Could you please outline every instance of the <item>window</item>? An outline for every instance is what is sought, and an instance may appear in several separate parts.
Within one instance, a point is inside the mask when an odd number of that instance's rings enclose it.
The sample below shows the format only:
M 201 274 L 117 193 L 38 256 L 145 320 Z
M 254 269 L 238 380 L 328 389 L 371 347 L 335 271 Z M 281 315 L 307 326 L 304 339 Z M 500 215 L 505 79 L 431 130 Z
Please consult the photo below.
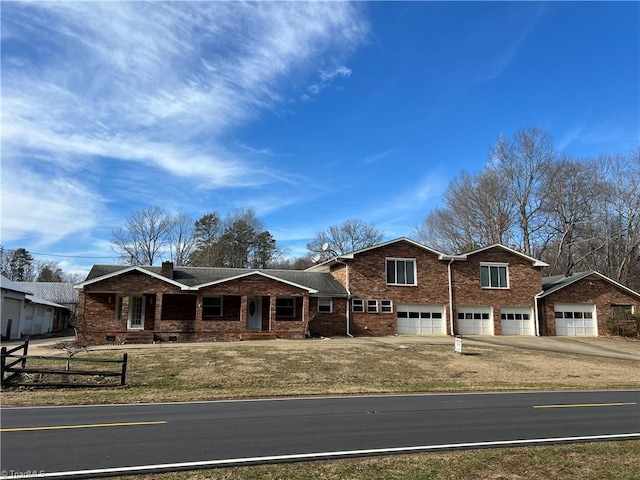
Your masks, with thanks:
M 222 317 L 222 297 L 204 297 L 202 302 L 203 318 Z
M 616 319 L 620 319 L 628 321 L 633 321 L 632 317 L 634 310 L 632 305 L 625 305 L 611 304 L 611 317 Z
M 381 300 L 381 312 L 384 313 L 391 313 L 393 312 L 393 308 L 392 301 L 390 300 Z
M 331 298 L 318 298 L 318 312 L 323 313 L 332 313 L 333 311 L 333 299 Z
M 352 301 L 352 311 L 355 312 L 364 312 L 364 299 L 354 298 Z
M 378 311 L 378 301 L 374 299 L 370 299 L 368 300 L 367 301 L 367 313 L 377 313 Z
M 286 317 L 291 318 L 295 316 L 295 299 L 292 297 L 281 297 L 276 299 L 276 317 Z
M 505 264 L 481 264 L 481 284 L 482 288 L 500 288 L 504 289 L 508 288 L 508 266 Z
M 394 285 L 416 285 L 416 264 L 415 259 L 386 259 L 386 274 L 387 284 Z

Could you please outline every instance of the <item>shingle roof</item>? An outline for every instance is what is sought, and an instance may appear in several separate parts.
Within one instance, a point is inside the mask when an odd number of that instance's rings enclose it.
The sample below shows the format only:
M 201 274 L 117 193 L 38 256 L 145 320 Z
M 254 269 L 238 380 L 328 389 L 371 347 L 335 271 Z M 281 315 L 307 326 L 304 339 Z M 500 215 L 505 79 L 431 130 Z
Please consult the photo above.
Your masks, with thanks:
M 625 291 L 634 295 L 640 297 L 640 293 L 637 292 L 623 285 L 596 271 L 588 271 L 584 272 L 578 272 L 568 275 L 559 275 L 547 277 L 543 277 L 542 282 L 542 288 L 544 292 L 540 297 L 542 298 L 567 286 L 588 277 L 592 277 L 606 281 Z
M 193 287 L 220 282 L 253 273 L 258 273 L 278 279 L 288 283 L 299 285 L 318 292 L 317 295 L 340 296 L 347 296 L 347 291 L 333 276 L 327 273 L 310 272 L 298 270 L 258 269 L 225 268 L 211 267 L 180 267 L 174 267 L 174 274 L 172 280 L 188 287 Z M 98 279 L 103 276 L 116 274 L 121 270 L 131 268 L 117 265 L 94 265 L 84 282 Z M 158 275 L 161 275 L 161 267 L 149 266 L 140 266 L 139 269 Z

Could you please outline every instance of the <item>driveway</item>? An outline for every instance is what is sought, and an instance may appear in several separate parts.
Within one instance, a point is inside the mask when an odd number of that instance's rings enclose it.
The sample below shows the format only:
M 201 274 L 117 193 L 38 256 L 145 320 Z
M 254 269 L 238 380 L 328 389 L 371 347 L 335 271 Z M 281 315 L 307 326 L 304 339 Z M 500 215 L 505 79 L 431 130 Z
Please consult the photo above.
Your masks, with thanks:
M 598 337 L 543 337 L 521 336 L 464 336 L 463 341 L 463 352 L 465 347 L 488 347 L 525 349 L 579 355 L 584 355 L 640 361 L 640 340 L 635 339 Z M 292 340 L 265 340 L 243 341 L 254 345 L 269 346 L 275 342 L 279 344 L 317 344 L 317 342 L 325 342 L 333 344 L 385 344 L 398 346 L 407 345 L 449 345 L 454 348 L 454 338 L 449 336 L 395 335 L 379 337 L 334 337 L 322 339 Z M 189 343 L 155 344 L 101 345 L 89 347 L 91 351 L 110 350 L 164 348 L 190 348 L 195 344 Z M 75 337 L 38 338 L 30 341 L 29 350 L 31 354 L 44 354 L 54 352 L 53 345 L 62 341 L 73 341 Z M 21 343 L 18 341 L 2 342 L 2 346 L 10 347 Z M 197 346 L 205 346 L 209 343 L 198 342 Z

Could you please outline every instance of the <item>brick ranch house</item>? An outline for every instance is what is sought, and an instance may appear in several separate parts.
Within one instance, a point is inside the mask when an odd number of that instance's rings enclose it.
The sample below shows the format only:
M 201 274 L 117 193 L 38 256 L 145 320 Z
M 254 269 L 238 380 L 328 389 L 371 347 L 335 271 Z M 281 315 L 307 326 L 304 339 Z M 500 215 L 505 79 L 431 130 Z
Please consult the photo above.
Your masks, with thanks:
M 378 336 L 398 334 L 453 335 L 597 335 L 605 330 L 606 320 L 615 309 L 624 309 L 634 313 L 640 308 L 640 294 L 595 272 L 563 277 L 542 278 L 545 263 L 501 245 L 494 245 L 458 255 L 446 255 L 406 238 L 400 238 L 331 259 L 306 270 L 242 269 L 191 267 L 174 267 L 171 262 L 164 262 L 161 267 L 94 265 L 85 281 L 75 286 L 79 291 L 77 340 L 88 343 L 123 342 L 236 340 L 263 338 L 298 338 L 335 335 Z

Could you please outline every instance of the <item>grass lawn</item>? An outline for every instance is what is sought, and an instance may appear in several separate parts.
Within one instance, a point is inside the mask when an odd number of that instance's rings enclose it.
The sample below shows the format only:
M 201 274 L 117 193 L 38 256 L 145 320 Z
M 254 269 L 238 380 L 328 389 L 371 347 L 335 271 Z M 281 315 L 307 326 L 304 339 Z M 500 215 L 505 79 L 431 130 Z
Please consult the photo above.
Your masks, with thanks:
M 5 390 L 1 395 L 2 405 L 7 406 L 189 401 L 287 396 L 441 392 L 519 390 L 602 389 L 638 388 L 640 379 L 637 374 L 638 362 L 625 360 L 498 347 L 466 347 L 464 355 L 456 354 L 450 346 L 421 344 L 401 345 L 374 342 L 355 344 L 318 340 L 304 342 L 225 343 L 201 345 L 163 345 L 159 348 L 130 349 L 127 373 L 127 386 L 104 389 L 73 388 L 54 390 L 42 390 L 27 388 Z M 121 349 L 83 352 L 77 357 L 121 358 L 126 346 Z M 28 366 L 35 366 L 39 361 L 30 359 Z
M 471 392 L 521 390 L 604 389 L 639 388 L 638 361 L 497 347 L 466 347 L 464 355 L 456 354 L 450 346 L 417 344 L 401 345 L 376 342 L 361 344 L 314 340 L 305 342 L 226 343 L 201 345 L 162 345 L 149 348 L 91 351 L 77 355 L 85 357 L 121 358 L 124 350 L 129 352 L 127 386 L 101 389 L 73 388 L 50 390 L 23 388 L 5 389 L 0 396 L 3 406 L 93 404 L 140 402 L 163 402 L 288 396 L 444 392 Z M 376 457 L 327 461 L 253 466 L 139 476 L 143 480 L 216 479 L 433 479 L 451 480 L 592 479 L 640 480 L 640 440 L 551 446 L 475 450 Z

